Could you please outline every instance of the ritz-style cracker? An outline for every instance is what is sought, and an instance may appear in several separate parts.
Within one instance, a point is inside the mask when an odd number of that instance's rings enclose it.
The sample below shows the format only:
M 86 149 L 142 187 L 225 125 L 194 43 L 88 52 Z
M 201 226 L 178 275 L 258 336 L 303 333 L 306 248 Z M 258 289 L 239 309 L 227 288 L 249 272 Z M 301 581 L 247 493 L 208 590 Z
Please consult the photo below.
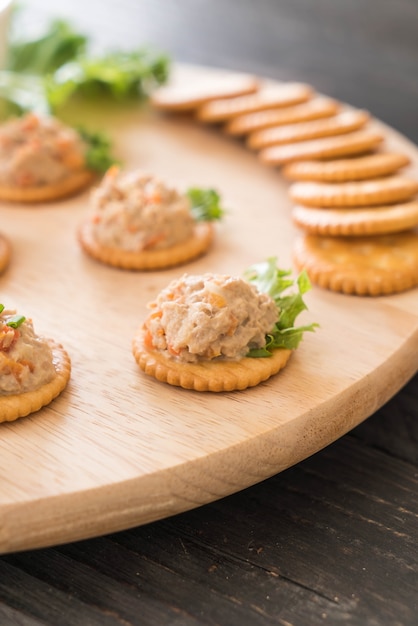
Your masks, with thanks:
M 70 378 L 71 370 L 71 363 L 70 358 L 63 346 L 52 339 L 37 335 L 31 320 L 11 309 L 5 309 L 4 305 L 0 303 L 0 422 L 13 421 L 37 411 L 48 404 L 64 390 Z
M 362 128 L 368 121 L 370 117 L 366 111 L 356 110 L 347 110 L 328 118 L 302 122 L 269 128 L 250 134 L 247 141 L 248 147 L 255 150 L 259 150 L 268 146 L 286 144 L 302 141 L 346 134 Z
M 410 163 L 409 157 L 403 153 L 391 152 L 378 152 L 365 156 L 356 157 L 326 161 L 313 160 L 299 161 L 286 165 L 282 170 L 282 174 L 287 178 L 295 181 L 342 182 L 372 179 L 378 178 L 393 174 Z
M 377 147 L 380 143 L 384 141 L 384 134 L 380 132 L 365 129 L 353 132 L 340 136 L 322 138 L 290 144 L 270 146 L 259 151 L 259 157 L 262 163 L 272 166 L 283 166 L 289 163 L 310 159 L 329 159 L 353 155 L 358 155 L 370 152 Z
M 287 107 L 291 105 L 308 101 L 313 95 L 313 89 L 308 85 L 301 83 L 282 83 L 277 85 L 270 85 L 261 87 L 258 91 L 252 94 L 240 97 L 214 100 L 203 105 L 197 110 L 196 115 L 197 119 L 203 122 L 210 123 L 216 123 L 225 122 L 239 115 L 260 111 L 274 107 Z
M 295 205 L 291 211 L 291 217 L 295 225 L 302 230 L 312 234 L 328 236 L 347 236 L 376 235 L 388 233 L 400 232 L 412 229 L 418 226 L 418 201 L 412 201 L 407 203 L 357 208 L 332 208 L 308 207 L 301 205 Z
M 335 100 L 321 96 L 314 96 L 305 102 L 299 104 L 283 107 L 274 107 L 263 110 L 245 114 L 241 114 L 234 117 L 224 125 L 223 129 L 227 134 L 237 136 L 250 134 L 265 129 L 272 127 L 300 123 L 330 117 L 338 113 L 342 106 Z
M 89 143 L 85 136 L 54 117 L 30 112 L 19 118 L 7 120 L 0 127 L 0 199 L 6 201 L 33 204 L 58 200 L 81 191 L 91 183 L 97 174 L 89 166 Z
M 418 191 L 418 181 L 412 178 L 404 176 L 391 176 L 379 179 L 361 181 L 337 183 L 324 183 L 309 181 L 301 181 L 293 183 L 289 189 L 289 195 L 292 201 L 306 206 L 317 207 L 343 208 L 390 204 L 410 200 Z
M 363 237 L 327 237 L 309 234 L 303 234 L 296 238 L 293 249 L 293 257 L 295 265 L 298 269 L 305 269 L 313 284 L 326 289 L 347 294 L 363 296 L 378 296 L 398 293 L 414 287 L 418 285 L 418 233 L 413 231 Z
M 256 92 L 259 87 L 259 78 L 249 74 L 229 73 L 224 75 L 214 76 L 207 75 L 203 76 L 200 75 L 191 79 L 176 83 L 176 82 L 162 86 L 154 91 L 150 99 L 151 103 L 156 109 L 169 112 L 190 112 L 203 105 L 211 101 L 226 98 L 233 98 L 250 94 Z

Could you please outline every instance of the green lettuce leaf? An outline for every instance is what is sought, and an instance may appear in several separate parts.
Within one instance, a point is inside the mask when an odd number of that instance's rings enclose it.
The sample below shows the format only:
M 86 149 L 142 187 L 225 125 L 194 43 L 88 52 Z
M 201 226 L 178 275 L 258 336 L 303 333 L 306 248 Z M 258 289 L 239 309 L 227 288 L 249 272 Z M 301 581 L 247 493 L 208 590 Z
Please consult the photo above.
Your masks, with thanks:
M 223 216 L 225 211 L 220 204 L 221 199 L 219 193 L 213 189 L 203 189 L 194 187 L 196 188 L 189 188 L 186 193 L 191 202 L 192 207 L 191 210 L 196 221 L 212 221 L 221 219 Z
M 304 332 L 313 332 L 318 325 L 314 323 L 307 325 L 295 327 L 295 320 L 301 312 L 308 309 L 302 297 L 311 287 L 307 273 L 303 270 L 295 281 L 289 277 L 292 271 L 277 269 L 277 259 L 273 257 L 264 262 L 252 265 L 244 274 L 245 278 L 251 283 L 255 285 L 260 292 L 267 293 L 275 302 L 279 312 L 279 319 L 270 333 L 266 335 L 266 344 L 263 348 L 250 350 L 248 357 L 270 357 L 273 350 L 280 348 L 296 349 L 303 337 Z M 284 294 L 292 287 L 294 292 Z
M 85 52 L 87 44 L 87 37 L 75 31 L 69 22 L 62 20 L 52 20 L 45 31 L 41 36 L 31 39 L 11 42 L 8 54 L 8 70 L 19 73 L 44 75 L 53 73 L 64 64 Z
M 86 98 L 106 96 L 118 100 L 126 100 L 132 98 L 145 99 L 154 88 L 167 80 L 169 69 L 169 59 L 164 55 L 152 52 L 145 48 L 129 52 L 121 51 L 116 51 L 97 58 L 81 57 L 63 65 L 46 80 L 46 91 L 49 104 L 53 111 L 65 104 L 75 94 Z
M 58 109 L 68 103 L 73 95 L 84 98 L 101 97 L 105 96 L 119 101 L 134 98 L 141 100 L 147 98 L 152 90 L 167 80 L 170 68 L 169 56 L 144 47 L 130 52 L 120 51 L 108 52 L 99 57 L 93 57 L 88 50 L 90 40 L 83 34 L 76 31 L 70 23 L 64 20 L 51 20 L 41 36 L 24 40 L 11 40 L 6 70 L 0 72 L 0 98 L 2 102 L 1 116 L 6 117 L 12 114 L 30 111 L 41 113 L 57 113 Z M 14 22 L 19 19 L 19 10 L 14 17 Z M 16 23 L 13 31 L 19 32 Z
M 105 173 L 111 165 L 116 164 L 117 160 L 112 155 L 111 151 L 112 145 L 110 140 L 104 133 L 89 131 L 80 126 L 77 130 L 88 147 L 86 155 L 86 163 L 89 168 L 100 173 Z

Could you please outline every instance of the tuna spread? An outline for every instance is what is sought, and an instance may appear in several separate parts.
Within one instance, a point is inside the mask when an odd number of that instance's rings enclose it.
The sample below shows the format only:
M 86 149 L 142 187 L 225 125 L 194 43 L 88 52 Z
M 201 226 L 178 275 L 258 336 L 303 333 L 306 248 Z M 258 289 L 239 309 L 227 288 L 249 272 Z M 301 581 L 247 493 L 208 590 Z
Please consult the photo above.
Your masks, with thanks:
M 99 187 L 92 194 L 92 226 L 94 239 L 101 245 L 135 252 L 168 248 L 185 241 L 193 235 L 195 221 L 191 212 L 191 204 L 188 197 L 167 186 L 155 177 L 137 171 L 129 172 L 120 172 L 118 167 L 112 166 L 108 171 Z
M 259 292 L 255 286 L 242 279 L 229 276 L 207 273 L 201 276 L 182 275 L 183 277 L 174 281 L 160 293 L 155 302 L 149 304 L 152 311 L 145 323 L 145 343 L 147 348 L 164 351 L 181 361 L 192 362 L 217 358 L 236 359 L 243 358 L 251 348 L 260 348 L 265 346 L 265 335 L 271 331 L 278 320 L 279 312 L 276 304 L 268 294 Z
M 52 380 L 56 374 L 51 349 L 46 341 L 35 334 L 32 321 L 24 319 L 18 325 L 14 322 L 20 316 L 16 316 L 15 311 L 3 309 L 0 314 L 0 395 L 18 394 L 37 389 Z
M 85 168 L 86 145 L 75 130 L 64 125 L 56 118 L 29 113 L 19 118 L 10 120 L 0 126 L 0 185 L 11 187 L 33 187 L 55 183 L 64 179 L 74 172 Z

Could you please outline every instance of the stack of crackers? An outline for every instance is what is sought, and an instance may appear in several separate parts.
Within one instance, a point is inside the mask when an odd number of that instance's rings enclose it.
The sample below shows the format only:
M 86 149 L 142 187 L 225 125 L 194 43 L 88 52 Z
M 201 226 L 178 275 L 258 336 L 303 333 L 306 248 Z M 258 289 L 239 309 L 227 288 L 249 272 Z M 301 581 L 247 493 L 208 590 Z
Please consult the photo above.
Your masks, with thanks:
M 216 125 L 227 135 L 241 139 L 248 148 L 256 152 L 262 164 L 279 168 L 286 180 L 290 181 L 289 194 L 292 204 L 291 218 L 301 232 L 294 242 L 293 257 L 297 270 L 306 269 L 313 284 L 332 290 L 349 294 L 376 296 L 403 291 L 418 285 L 418 200 L 418 181 L 401 171 L 411 163 L 409 157 L 401 152 L 386 149 L 385 129 L 365 111 L 348 107 L 342 103 L 319 94 L 309 85 L 295 82 L 271 83 L 246 74 L 226 74 L 225 80 L 189 84 L 187 88 L 172 86 L 160 88 L 152 97 L 152 104 L 160 110 L 190 112 L 199 122 Z

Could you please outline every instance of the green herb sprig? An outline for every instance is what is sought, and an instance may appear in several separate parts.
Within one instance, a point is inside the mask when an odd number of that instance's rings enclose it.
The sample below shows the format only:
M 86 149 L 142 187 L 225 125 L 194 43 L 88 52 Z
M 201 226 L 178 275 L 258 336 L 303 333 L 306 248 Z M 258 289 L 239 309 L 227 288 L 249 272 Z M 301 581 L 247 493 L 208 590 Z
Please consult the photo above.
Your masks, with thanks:
M 110 140 L 105 133 L 89 131 L 82 127 L 77 129 L 83 141 L 88 145 L 86 156 L 86 164 L 88 168 L 100 173 L 105 173 L 111 165 L 118 163 L 118 161 L 112 156 L 112 145 Z
M 22 325 L 25 320 L 26 322 L 26 317 L 22 315 L 18 314 L 17 314 L 13 316 L 6 322 L 6 325 L 10 327 L 15 329 Z M 5 308 L 3 304 L 0 304 L 0 314 L 3 312 L 4 308 Z
M 144 48 L 129 52 L 117 51 L 93 58 L 85 55 L 69 62 L 58 68 L 46 81 L 46 92 L 49 104 L 52 110 L 57 110 L 74 95 L 87 98 L 108 97 L 121 101 L 136 98 L 141 100 L 145 99 L 154 88 L 168 79 L 169 61 L 167 57 Z
M 226 211 L 220 206 L 221 199 L 219 193 L 215 190 L 210 188 L 208 189 L 194 187 L 188 189 L 186 193 L 191 203 L 191 211 L 196 221 L 212 221 L 221 219 Z
M 64 64 L 82 54 L 86 51 L 88 41 L 85 35 L 77 32 L 69 22 L 59 19 L 53 19 L 41 35 L 32 39 L 27 39 L 11 41 L 8 54 L 8 69 L 14 72 L 41 75 L 51 74 Z M 19 13 L 13 17 L 18 20 Z
M 289 277 L 292 271 L 277 268 L 277 257 L 271 257 L 265 262 L 253 265 L 246 270 L 244 277 L 251 283 L 255 285 L 260 292 L 268 293 L 275 302 L 279 312 L 279 319 L 270 333 L 266 334 L 266 344 L 264 348 L 250 350 L 247 356 L 254 357 L 268 357 L 272 355 L 272 351 L 278 348 L 296 349 L 303 337 L 303 332 L 314 331 L 319 325 L 315 323 L 298 327 L 294 326 L 296 319 L 301 312 L 308 309 L 302 297 L 311 287 L 309 279 L 305 271 L 301 272 L 295 281 Z M 283 293 L 296 286 L 296 290 L 290 293 Z
M 169 75 L 170 61 L 167 55 L 144 47 L 128 52 L 121 51 L 107 52 L 98 57 L 92 56 L 89 51 L 90 40 L 87 36 L 76 31 L 69 21 L 53 19 L 46 27 L 45 31 L 37 38 L 11 41 L 6 70 L 0 71 L 0 97 L 3 101 L 2 116 L 29 111 L 43 114 L 50 113 L 57 115 L 57 111 L 76 95 L 86 99 L 98 95 L 119 100 L 146 99 L 154 88 L 166 82 Z M 14 20 L 19 19 L 19 11 L 14 15 Z

